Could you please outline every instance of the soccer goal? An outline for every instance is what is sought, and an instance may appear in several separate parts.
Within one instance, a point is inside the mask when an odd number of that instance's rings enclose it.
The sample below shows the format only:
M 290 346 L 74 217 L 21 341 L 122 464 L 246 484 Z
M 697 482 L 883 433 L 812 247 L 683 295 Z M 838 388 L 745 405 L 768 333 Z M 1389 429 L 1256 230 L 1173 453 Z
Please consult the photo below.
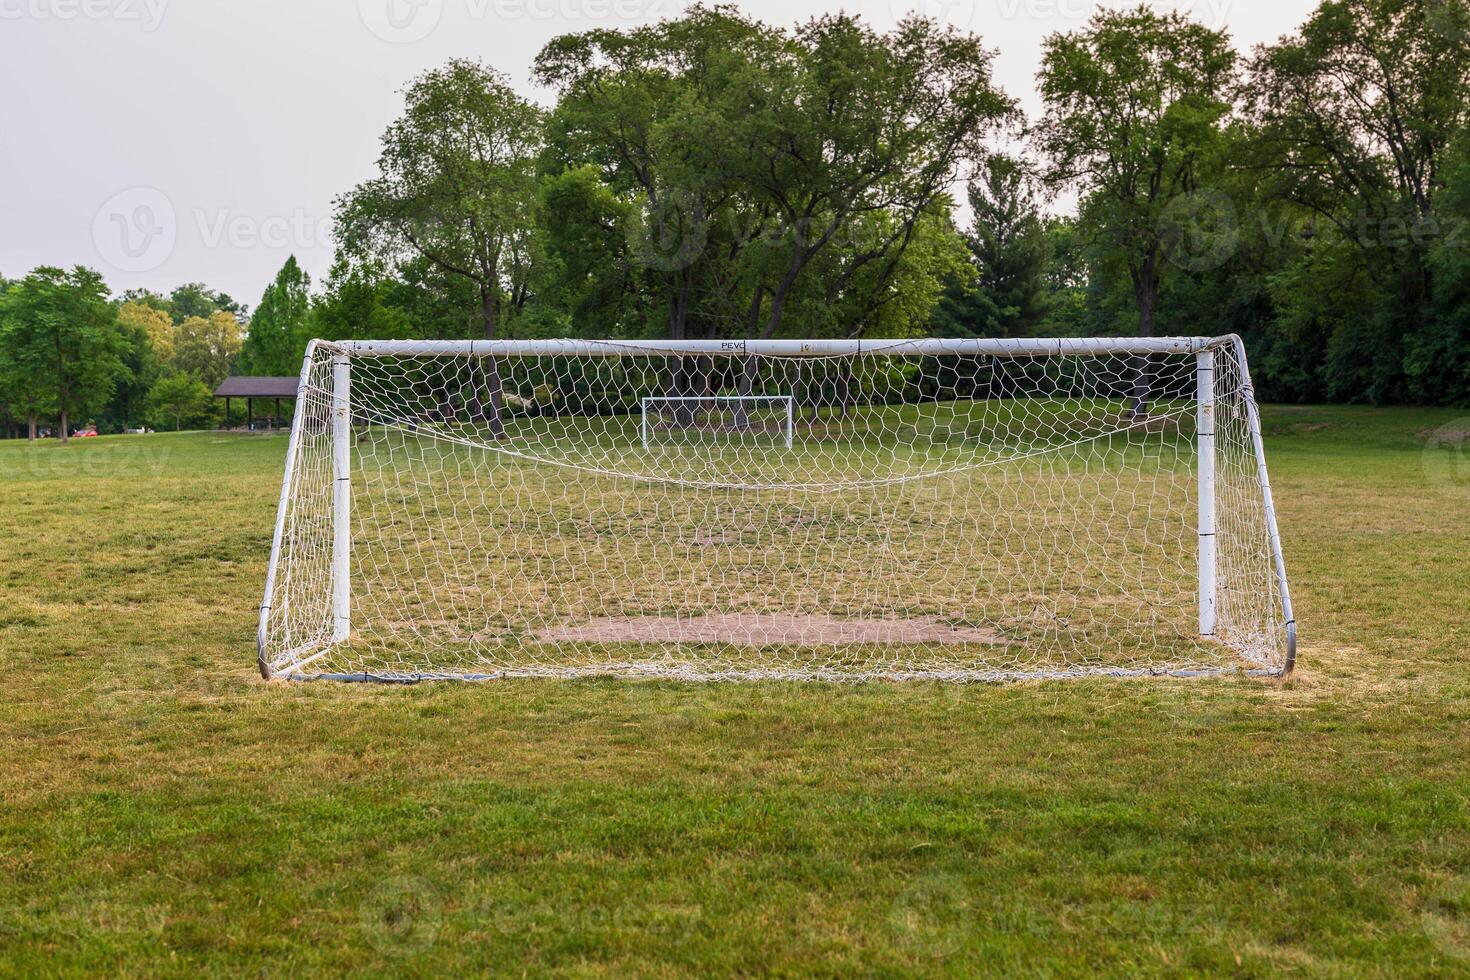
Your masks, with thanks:
M 1239 338 L 1212 339 L 625 341 L 312 341 L 303 364 L 258 632 L 259 666 L 266 677 L 402 681 L 603 675 L 697 679 L 898 679 L 993 680 L 1108 675 L 1288 674 L 1294 666 L 1296 630 L 1252 385 Z

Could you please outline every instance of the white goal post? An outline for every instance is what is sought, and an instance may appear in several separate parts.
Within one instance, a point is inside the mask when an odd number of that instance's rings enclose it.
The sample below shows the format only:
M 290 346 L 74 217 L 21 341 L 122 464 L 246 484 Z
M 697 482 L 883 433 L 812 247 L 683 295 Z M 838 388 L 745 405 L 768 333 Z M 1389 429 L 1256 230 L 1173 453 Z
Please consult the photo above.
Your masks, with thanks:
M 1254 391 L 1240 337 L 1182 338 L 685 341 L 311 341 L 302 368 L 258 629 L 258 663 L 265 678 L 399 681 L 602 675 L 699 679 L 890 679 L 995 680 L 1103 675 L 1290 674 L 1296 661 L 1296 629 Z M 677 453 L 654 436 L 672 432 Z

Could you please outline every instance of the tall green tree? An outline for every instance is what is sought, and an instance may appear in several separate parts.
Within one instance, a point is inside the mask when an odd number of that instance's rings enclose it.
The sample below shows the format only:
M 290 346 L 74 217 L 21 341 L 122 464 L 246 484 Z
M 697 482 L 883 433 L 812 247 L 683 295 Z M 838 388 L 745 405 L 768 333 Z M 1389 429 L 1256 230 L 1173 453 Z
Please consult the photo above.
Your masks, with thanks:
M 1319 265 L 1327 258 L 1347 265 L 1331 274 L 1339 280 L 1362 278 L 1377 297 L 1331 334 L 1328 355 L 1329 391 L 1336 398 L 1359 400 L 1437 400 L 1440 383 L 1429 368 L 1434 359 L 1416 351 L 1435 294 L 1433 250 L 1449 235 L 1435 210 L 1436 196 L 1444 185 L 1449 148 L 1470 121 L 1470 11 L 1461 0 L 1331 0 L 1318 7 L 1299 32 L 1259 51 L 1250 64 L 1246 90 L 1251 118 L 1259 133 L 1259 153 L 1253 162 L 1271 177 L 1268 188 L 1275 197 L 1295 203 L 1318 227 L 1319 247 L 1301 261 Z
M 781 235 L 772 239 L 773 274 L 756 288 L 753 307 L 766 300 L 756 336 L 769 337 L 779 332 L 787 302 L 813 260 L 828 250 L 840 252 L 832 276 L 820 285 L 824 301 L 835 302 L 865 278 L 881 291 L 888 289 L 923 221 L 943 199 L 962 159 L 984 159 L 987 140 L 1016 116 L 1014 103 L 990 82 L 991 55 L 974 35 L 955 32 L 923 18 L 908 18 L 887 34 L 876 33 L 854 16 L 838 14 L 817 18 L 794 32 L 798 55 L 789 83 L 774 75 L 781 88 L 764 91 L 773 108 L 769 124 L 746 134 L 754 149 L 747 180 L 778 219 Z
M 902 338 L 924 336 L 932 326 L 933 316 L 948 283 L 966 267 L 966 249 L 963 237 L 953 223 L 951 202 L 947 197 L 937 201 L 926 214 L 920 216 L 904 244 L 902 257 L 891 263 L 869 263 L 850 271 L 848 249 L 834 249 L 817 259 L 811 275 L 814 281 L 826 284 L 839 277 L 846 277 L 846 287 L 832 294 L 805 290 L 801 307 L 792 310 L 792 320 L 819 336 Z M 900 218 L 889 215 L 884 222 L 872 221 L 866 236 L 870 248 L 882 248 Z
M 456 60 L 421 75 L 406 89 L 406 112 L 384 133 L 378 175 L 337 200 L 337 232 L 348 255 L 379 258 L 391 264 L 418 258 L 445 275 L 460 278 L 475 290 L 483 337 L 495 338 L 499 321 L 523 308 L 530 298 L 535 162 L 541 139 L 542 111 L 513 91 L 505 77 L 475 61 Z M 502 392 L 498 368 L 490 359 L 486 379 L 490 395 L 487 421 L 493 436 L 503 433 Z M 472 414 L 482 415 L 478 379 L 470 379 Z
M 537 267 L 536 292 L 564 321 L 562 333 L 613 337 L 644 333 L 637 328 L 649 322 L 651 301 L 642 268 L 636 267 L 629 256 L 634 247 L 626 234 L 633 206 L 602 180 L 599 166 L 587 163 L 545 175 L 539 182 L 537 216 L 542 251 Z
M 214 400 L 210 388 L 197 378 L 183 373 L 174 373 L 159 379 L 151 390 L 149 404 L 156 426 L 181 431 L 187 419 L 191 424 L 201 424 L 208 421 L 215 412 Z
M 959 274 L 951 277 L 935 314 L 936 331 L 945 336 L 1012 337 L 1033 336 L 1048 315 L 1050 292 L 1046 278 L 1051 259 L 1048 241 L 1036 197 L 1025 168 L 1017 160 L 997 154 L 986 161 L 979 175 L 968 184 L 968 199 L 974 216 L 972 230 L 963 237 L 969 256 Z
M 340 256 L 333 264 L 323 282 L 323 289 L 313 300 L 306 332 L 312 336 L 332 340 L 391 338 L 412 338 L 424 335 L 402 303 L 403 294 L 410 288 L 400 279 L 390 275 L 374 262 L 355 262 Z
M 960 160 L 985 153 L 985 140 L 1014 117 L 1014 104 L 990 83 L 990 55 L 976 39 L 916 18 L 880 34 L 850 15 L 827 15 L 789 32 L 775 30 L 725 7 L 694 6 L 676 20 L 629 31 L 599 30 L 555 39 L 536 60 L 537 79 L 557 89 L 560 97 L 550 125 L 548 170 L 595 165 L 630 218 L 628 260 L 642 271 L 618 281 L 629 292 L 647 282 L 662 312 L 662 331 L 669 337 L 770 337 L 788 331 L 815 336 L 863 336 L 926 322 L 937 291 L 926 291 L 946 242 L 954 243 L 947 191 Z M 717 384 L 693 358 L 676 361 L 667 384 L 672 392 L 696 391 Z M 736 380 L 737 390 L 748 390 L 758 367 L 752 357 Z
M 673 339 L 738 334 L 744 326 L 749 253 L 773 227 L 773 215 L 754 201 L 741 180 L 751 155 L 738 127 L 766 125 L 770 117 L 770 99 L 760 91 L 761 74 L 789 78 L 793 53 L 789 38 L 729 8 L 693 5 L 679 18 L 624 31 L 603 29 L 561 36 L 548 43 L 535 61 L 536 80 L 558 90 L 558 104 L 549 121 L 544 167 L 558 183 L 548 192 L 569 196 L 592 212 L 572 213 L 575 226 L 548 234 L 548 245 L 572 267 L 585 264 L 568 246 L 584 246 L 618 256 L 622 265 L 583 285 L 598 302 L 643 310 L 640 294 L 651 295 L 648 323 L 629 323 L 632 331 L 656 330 Z M 622 245 L 597 230 L 598 212 L 620 220 Z M 589 166 L 604 177 L 612 199 L 598 199 L 585 184 Z M 615 289 L 633 301 L 612 298 Z
M 1042 220 L 1047 261 L 1044 271 L 1046 320 L 1039 332 L 1052 336 L 1089 336 L 1104 333 L 1093 321 L 1096 305 L 1090 301 L 1090 294 L 1094 286 L 1085 233 L 1074 215 L 1048 217 Z
M 243 321 L 248 311 L 228 295 L 197 282 L 182 285 L 173 290 L 168 299 L 169 310 L 177 324 L 191 317 L 206 319 L 218 312 L 227 313 Z
M 1210 163 L 1231 104 L 1237 56 L 1227 36 L 1174 13 L 1162 14 L 1141 6 L 1131 11 L 1101 11 L 1080 31 L 1050 36 L 1045 43 L 1039 81 L 1046 112 L 1034 130 L 1036 144 L 1050 162 L 1047 178 L 1055 186 L 1076 188 L 1083 196 L 1083 218 L 1090 226 L 1095 247 L 1107 251 L 1126 271 L 1138 313 L 1138 331 L 1146 337 L 1155 334 L 1155 311 L 1171 250 L 1180 245 L 1179 215 L 1189 215 L 1192 195 L 1200 190 L 1202 170 Z M 1133 413 L 1145 414 L 1149 385 L 1145 363 L 1136 370 Z
M 155 359 L 161 364 L 168 364 L 174 356 L 174 323 L 171 316 L 164 308 L 136 299 L 126 300 L 118 307 L 118 321 L 125 329 L 136 332 L 145 337 Z
M 887 302 L 907 250 L 946 192 L 960 159 L 984 154 L 984 140 L 1014 116 L 1014 104 L 990 83 L 990 55 L 976 39 L 915 18 L 884 35 L 846 14 L 821 17 L 791 32 L 776 31 L 726 8 L 694 6 L 681 19 L 630 31 L 599 30 L 555 39 L 537 59 L 537 78 L 560 92 L 550 143 L 563 165 L 596 164 L 643 221 L 635 241 L 652 243 L 641 257 L 661 278 L 668 336 L 774 336 L 794 307 L 809 313 L 861 302 L 863 288 L 873 303 Z M 799 330 L 812 334 L 831 327 L 802 316 Z M 864 318 L 844 328 L 857 331 L 875 318 Z
M 43 375 L 45 365 L 39 345 L 20 346 L 18 337 L 12 336 L 9 308 L 16 300 L 13 294 L 16 284 L 8 281 L 0 289 L 0 410 L 5 413 L 8 422 L 11 418 L 25 426 L 29 441 L 37 440 L 39 419 L 54 414 L 53 391 Z
M 120 356 L 126 347 L 107 288 L 99 273 L 79 266 L 69 272 L 55 267 L 39 267 L 8 290 L 0 307 L 0 348 L 4 348 L 12 396 L 29 414 L 32 425 L 41 405 L 51 405 L 58 415 L 60 440 L 67 442 L 71 420 L 97 410 L 106 404 L 120 378 L 127 373 Z
M 1440 231 L 1429 257 L 1434 282 L 1433 306 L 1426 326 L 1406 356 L 1406 370 L 1426 400 L 1470 407 L 1470 127 L 1462 132 L 1447 159 L 1443 191 L 1436 197 L 1434 215 Z
M 125 369 L 106 408 L 99 415 L 103 430 L 116 431 L 127 428 L 143 420 L 147 412 L 149 394 L 153 386 L 168 369 L 173 357 L 174 325 L 169 314 L 140 302 L 128 301 L 119 305 L 117 312 L 117 327 L 123 339 L 121 358 Z
M 55 412 L 51 390 L 36 383 L 39 378 L 27 355 L 31 352 L 16 349 L 4 343 L 5 333 L 2 319 L 0 319 L 0 411 L 4 412 L 7 420 L 12 419 L 25 426 L 28 440 L 35 441 L 38 437 L 38 424 L 42 418 L 52 416 Z M 0 296 L 0 308 L 4 307 L 4 299 Z
M 250 320 L 248 331 L 240 353 L 240 370 L 246 374 L 270 376 L 293 376 L 300 370 L 300 362 L 307 339 L 308 319 L 311 307 L 310 278 L 300 267 L 294 255 L 289 257 L 273 281 L 266 289 Z
M 233 314 L 220 310 L 206 317 L 190 316 L 176 326 L 174 336 L 174 354 L 171 366 L 174 370 L 188 374 L 213 389 L 230 375 L 235 366 L 243 344 L 243 327 Z

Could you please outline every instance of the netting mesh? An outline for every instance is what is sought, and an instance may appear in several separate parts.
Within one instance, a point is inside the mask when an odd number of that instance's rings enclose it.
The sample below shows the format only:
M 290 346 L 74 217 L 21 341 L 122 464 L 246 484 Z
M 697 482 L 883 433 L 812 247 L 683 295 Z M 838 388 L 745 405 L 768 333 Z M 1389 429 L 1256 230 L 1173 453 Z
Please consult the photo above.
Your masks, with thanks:
M 753 443 L 762 435 L 788 449 L 794 448 L 795 430 L 795 398 L 790 395 L 714 395 L 710 396 L 646 396 L 641 401 L 641 436 L 644 449 L 660 444 L 677 446 L 680 450 L 708 441 L 709 436 L 738 435 L 743 445 Z
M 307 368 L 282 507 L 280 540 L 262 618 L 262 659 L 273 674 L 368 675 L 381 678 L 616 675 L 693 678 L 935 678 L 964 680 L 1127 672 L 1281 671 L 1287 641 L 1242 367 L 1229 346 L 1213 350 L 1216 613 L 1214 636 L 1200 636 L 1198 365 L 1194 354 L 1023 356 L 874 354 L 822 357 L 637 353 L 633 356 L 473 356 L 435 352 L 366 356 L 318 344 Z

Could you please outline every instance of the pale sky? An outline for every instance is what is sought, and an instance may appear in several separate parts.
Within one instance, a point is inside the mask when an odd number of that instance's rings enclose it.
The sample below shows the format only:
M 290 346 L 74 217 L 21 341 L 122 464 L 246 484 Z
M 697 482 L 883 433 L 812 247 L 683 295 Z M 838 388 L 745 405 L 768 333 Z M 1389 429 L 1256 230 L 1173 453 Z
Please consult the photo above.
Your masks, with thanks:
M 505 73 L 527 94 L 545 104 L 550 96 L 529 83 L 531 62 L 545 42 L 559 33 L 625 27 L 678 14 L 682 0 L 0 0 L 0 274 L 14 278 L 39 265 L 87 265 L 100 270 L 115 291 L 140 286 L 166 292 L 182 282 L 203 281 L 254 308 L 264 288 L 290 253 L 318 280 L 331 264 L 331 198 L 372 174 L 380 133 L 401 108 L 400 88 L 415 75 L 452 57 L 477 57 Z M 865 0 L 844 5 L 884 29 L 912 8 L 978 34 L 989 48 L 999 48 L 995 81 L 1035 114 L 1034 78 L 1042 40 L 1051 32 L 1078 29 L 1098 7 L 1138 5 L 1077 0 Z M 1242 51 L 1296 29 L 1318 0 L 1150 0 L 1157 10 L 1184 10 L 1207 25 L 1226 28 Z M 814 0 L 752 0 L 738 6 L 769 23 L 788 25 L 837 8 Z

